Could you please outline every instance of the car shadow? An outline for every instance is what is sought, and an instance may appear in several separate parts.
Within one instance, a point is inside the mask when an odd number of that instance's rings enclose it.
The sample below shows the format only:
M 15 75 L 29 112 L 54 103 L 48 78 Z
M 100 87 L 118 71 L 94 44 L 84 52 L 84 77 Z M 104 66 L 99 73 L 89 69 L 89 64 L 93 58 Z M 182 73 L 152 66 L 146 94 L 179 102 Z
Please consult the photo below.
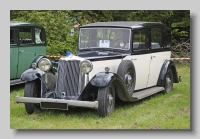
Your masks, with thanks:
M 164 93 L 162 90 L 161 92 L 159 92 L 155 94 L 149 96 L 145 98 L 141 99 L 137 101 L 130 102 L 124 101 L 119 100 L 121 99 L 116 99 L 115 106 L 115 108 L 129 106 L 133 105 L 131 106 L 134 106 L 139 105 L 143 103 L 148 101 L 154 97 L 158 96 L 162 96 Z
M 18 84 L 10 86 L 10 93 L 11 93 L 15 90 L 19 90 L 24 88 L 25 84 L 26 83 L 21 83 L 23 84 Z
M 58 115 L 65 114 L 67 117 L 67 115 L 71 115 L 84 117 L 88 117 L 88 115 L 94 115 L 92 116 L 91 117 L 95 116 L 93 117 L 97 117 L 96 116 L 98 117 L 98 114 L 97 110 L 89 108 L 80 107 L 76 107 L 70 106 L 68 110 L 64 111 L 66 110 L 52 110 L 48 109 L 48 110 L 41 109 L 38 111 L 42 112 L 40 114 L 44 112 L 50 113 L 54 115 L 54 116 L 56 115 L 60 116 Z M 163 94 L 163 92 L 159 92 L 157 93 L 152 95 L 148 97 L 142 99 L 138 101 L 132 102 L 122 101 L 118 99 L 116 99 L 115 104 L 115 110 L 121 108 L 130 107 L 128 106 L 132 107 L 136 107 L 135 106 L 143 104 L 143 103 L 148 101 L 154 97 L 160 96 L 160 98 Z

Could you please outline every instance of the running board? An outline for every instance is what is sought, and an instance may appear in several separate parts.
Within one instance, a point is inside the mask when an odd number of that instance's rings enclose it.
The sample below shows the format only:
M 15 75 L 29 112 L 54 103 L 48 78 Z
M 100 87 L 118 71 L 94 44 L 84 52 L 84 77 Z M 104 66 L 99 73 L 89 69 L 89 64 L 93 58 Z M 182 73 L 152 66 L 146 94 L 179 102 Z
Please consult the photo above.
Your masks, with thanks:
M 134 99 L 139 100 L 149 96 L 155 94 L 164 90 L 164 87 L 154 87 L 147 89 L 133 93 L 132 96 Z
M 19 84 L 25 83 L 25 81 L 21 81 L 20 79 L 13 79 L 15 80 L 10 80 L 10 86 L 14 85 Z

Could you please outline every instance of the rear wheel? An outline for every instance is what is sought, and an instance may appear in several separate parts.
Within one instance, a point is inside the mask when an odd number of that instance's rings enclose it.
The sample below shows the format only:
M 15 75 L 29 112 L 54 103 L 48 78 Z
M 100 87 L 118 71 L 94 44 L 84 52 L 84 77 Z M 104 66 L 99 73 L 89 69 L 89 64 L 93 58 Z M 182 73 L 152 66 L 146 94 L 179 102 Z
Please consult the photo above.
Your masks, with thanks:
M 35 81 L 26 82 L 25 85 L 24 93 L 24 97 L 34 97 L 38 98 L 40 95 L 41 91 L 41 87 L 40 80 L 33 80 Z M 27 113 L 30 114 L 34 113 L 35 109 L 35 108 L 39 108 L 39 104 L 25 103 L 25 108 Z
M 165 88 L 164 92 L 167 93 L 172 91 L 173 89 L 173 73 L 171 69 L 172 68 L 169 68 L 166 74 L 165 83 Z
M 104 87 L 100 87 L 98 90 L 98 99 L 97 97 L 98 103 L 98 113 L 100 117 L 104 117 L 110 115 L 114 109 L 115 103 L 115 89 L 113 85 L 114 84 L 109 84 L 109 85 Z

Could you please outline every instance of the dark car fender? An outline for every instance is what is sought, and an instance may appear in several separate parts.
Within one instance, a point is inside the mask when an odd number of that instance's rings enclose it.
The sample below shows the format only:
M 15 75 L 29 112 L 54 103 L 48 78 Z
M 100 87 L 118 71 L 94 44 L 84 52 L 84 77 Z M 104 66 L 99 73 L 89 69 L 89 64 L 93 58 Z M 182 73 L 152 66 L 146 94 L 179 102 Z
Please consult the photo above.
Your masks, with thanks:
M 22 81 L 32 81 L 40 77 L 42 77 L 43 74 L 46 74 L 38 68 L 34 69 L 30 68 L 32 69 L 29 69 L 22 73 L 21 78 Z M 39 77 L 38 75 L 39 73 Z
M 169 68 L 171 68 L 173 73 L 173 79 L 174 79 L 173 83 L 179 83 L 178 74 L 176 68 L 176 67 L 173 61 L 169 60 L 165 60 L 165 61 L 162 66 L 159 76 L 157 83 L 158 86 L 160 86 L 164 87 L 165 85 L 165 80 L 166 74 Z
M 125 101 L 134 101 L 134 99 L 129 95 L 128 91 L 124 82 L 117 74 L 109 72 L 102 72 L 98 73 L 91 79 L 82 92 L 79 98 L 80 99 L 87 97 L 94 88 L 95 86 L 97 90 L 100 87 L 104 87 L 110 84 L 111 83 L 115 84 L 114 85 L 116 94 L 120 100 Z

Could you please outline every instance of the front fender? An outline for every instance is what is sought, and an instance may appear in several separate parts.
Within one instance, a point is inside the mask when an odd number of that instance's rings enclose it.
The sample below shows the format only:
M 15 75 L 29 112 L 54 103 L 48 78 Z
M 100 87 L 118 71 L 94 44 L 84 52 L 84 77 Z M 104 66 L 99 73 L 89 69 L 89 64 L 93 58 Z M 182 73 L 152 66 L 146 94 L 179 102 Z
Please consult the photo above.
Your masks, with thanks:
M 112 80 L 116 79 L 115 74 L 114 73 L 110 73 L 100 72 L 101 73 L 97 73 L 90 81 L 91 85 L 99 87 L 103 87 L 109 84 Z
M 37 74 L 41 75 L 40 76 L 41 78 L 43 74 L 46 74 L 38 68 L 34 69 L 30 68 L 32 69 L 29 69 L 22 73 L 21 78 L 22 81 L 32 81 L 38 78 L 39 78 Z
M 85 88 L 81 94 L 79 98 L 81 100 L 83 98 L 85 98 L 90 95 L 91 92 L 95 92 L 94 91 L 96 87 L 96 91 L 97 91 L 99 87 L 104 87 L 111 83 L 115 84 L 114 85 L 116 94 L 120 100 L 125 101 L 134 101 L 134 100 L 130 94 L 129 94 L 125 84 L 124 82 L 117 74 L 113 73 L 99 72 L 101 73 L 97 73 L 90 81 Z

